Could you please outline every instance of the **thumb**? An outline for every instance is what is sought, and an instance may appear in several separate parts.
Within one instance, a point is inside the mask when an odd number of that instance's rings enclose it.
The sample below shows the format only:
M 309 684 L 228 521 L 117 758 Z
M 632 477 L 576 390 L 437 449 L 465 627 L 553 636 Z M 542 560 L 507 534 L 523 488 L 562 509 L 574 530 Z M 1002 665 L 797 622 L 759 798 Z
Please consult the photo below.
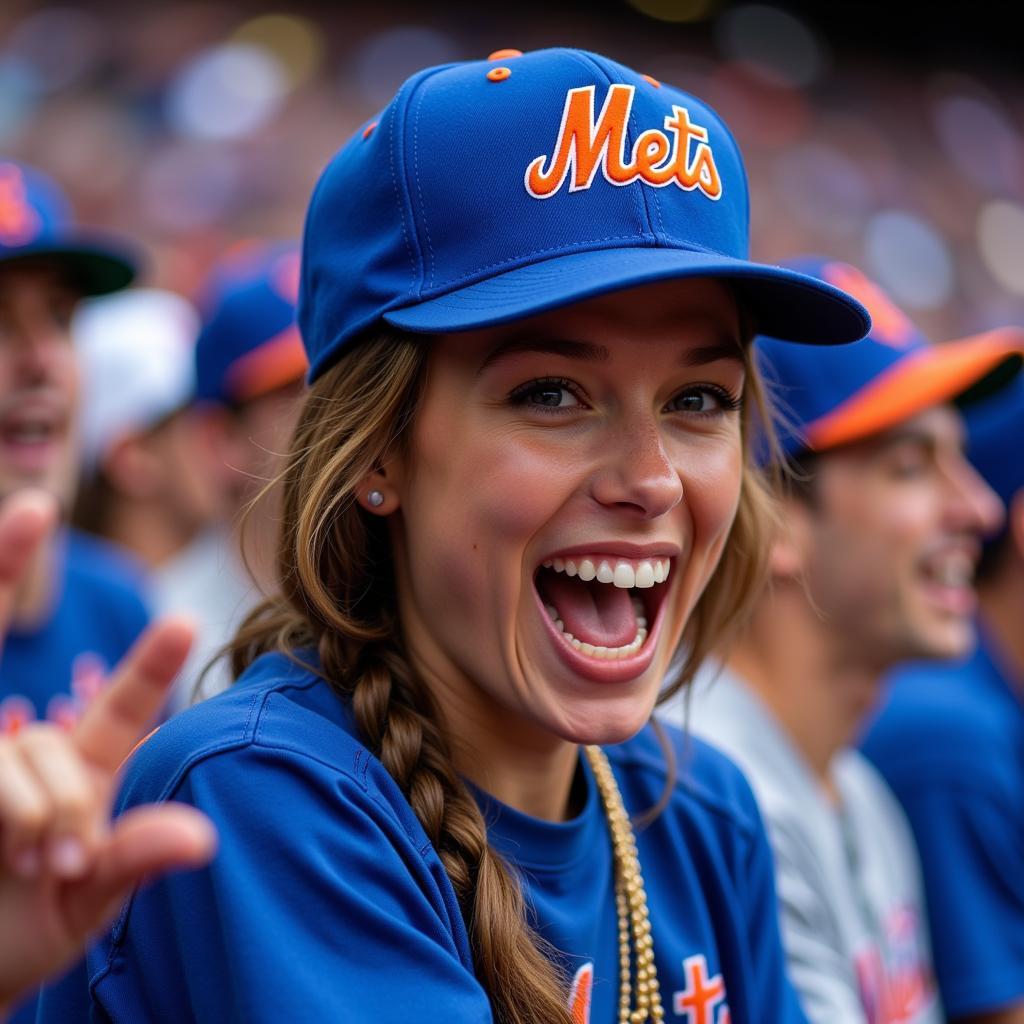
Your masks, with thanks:
M 114 822 L 112 833 L 98 855 L 93 869 L 88 876 L 66 884 L 62 900 L 69 932 L 81 940 L 106 925 L 132 890 L 146 879 L 178 869 L 199 868 L 209 862 L 216 850 L 217 838 L 213 825 L 200 811 L 183 804 L 168 803 L 140 807 L 127 812 Z

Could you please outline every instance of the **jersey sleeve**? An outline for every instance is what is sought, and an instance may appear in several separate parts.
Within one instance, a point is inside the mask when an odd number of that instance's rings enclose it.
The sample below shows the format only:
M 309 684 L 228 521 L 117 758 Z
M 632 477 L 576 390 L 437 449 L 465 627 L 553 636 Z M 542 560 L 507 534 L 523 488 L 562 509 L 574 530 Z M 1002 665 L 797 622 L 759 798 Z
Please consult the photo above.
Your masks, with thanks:
M 1024 839 L 1019 808 L 1004 805 L 995 786 L 960 785 L 921 785 L 901 787 L 899 794 L 918 843 L 923 872 L 936 968 L 946 1010 L 951 1018 L 1024 1002 Z
M 776 886 L 773 852 L 755 800 L 748 788 L 752 829 L 752 841 L 744 872 L 752 963 L 754 998 L 752 1002 L 758 1020 L 775 1021 L 785 1024 L 807 1024 L 807 1017 L 794 989 L 787 967 L 780 933 L 779 902 Z M 829 1024 L 837 1024 L 845 1019 L 836 1017 Z
M 299 753 L 250 748 L 208 758 L 189 771 L 174 797 L 201 808 L 216 824 L 220 838 L 218 853 L 208 869 L 168 877 L 137 893 L 111 933 L 89 953 L 87 964 L 92 1019 L 119 1022 L 154 1020 L 259 1024 L 292 1020 L 368 1022 L 491 1022 L 489 1001 L 473 975 L 457 906 L 438 859 L 420 846 L 380 793 Z M 56 993 L 43 1007 L 39 1021 L 87 1019 L 87 1015 L 68 1017 L 68 1001 Z
M 771 833 L 782 934 L 788 971 L 811 1024 L 867 1024 L 853 966 L 842 952 L 843 945 L 829 910 L 830 902 L 814 851 L 807 846 L 799 828 L 789 828 L 784 821 L 773 821 Z

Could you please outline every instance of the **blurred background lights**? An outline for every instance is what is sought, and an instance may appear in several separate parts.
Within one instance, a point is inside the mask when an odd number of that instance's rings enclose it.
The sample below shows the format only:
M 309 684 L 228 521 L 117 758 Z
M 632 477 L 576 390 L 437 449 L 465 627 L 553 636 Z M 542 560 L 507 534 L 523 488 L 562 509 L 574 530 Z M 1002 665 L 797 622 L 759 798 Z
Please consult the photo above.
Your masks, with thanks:
M 806 24 L 795 16 L 781 9 L 765 5 L 744 5 L 725 12 L 716 25 L 716 35 L 720 49 L 727 58 L 741 62 L 760 75 L 772 81 L 798 86 L 807 86 L 819 77 L 827 61 L 822 42 Z
M 204 52 L 185 66 L 173 83 L 167 98 L 168 118 L 181 135 L 210 139 L 227 139 L 243 137 L 257 131 L 276 114 L 290 88 L 288 75 L 277 56 L 263 47 L 247 43 L 227 43 Z
M 927 310 L 937 308 L 950 300 L 954 284 L 954 269 L 951 254 L 945 241 L 929 223 L 907 211 L 887 210 L 874 215 L 867 224 L 865 239 L 865 254 L 869 270 L 898 303 L 912 309 Z
M 965 178 L 981 188 L 1000 193 L 1019 190 L 1024 179 L 1024 147 L 1019 133 L 1003 110 L 978 96 L 949 95 L 937 99 L 932 108 L 932 119 L 946 157 Z
M 58 6 L 44 8 L 28 15 L 8 33 L 2 57 L 19 59 L 31 71 L 33 84 L 41 93 L 55 92 L 73 85 L 96 68 L 104 48 L 104 35 L 102 26 L 96 15 L 83 8 Z
M 294 88 L 309 80 L 317 71 L 322 64 L 325 48 L 325 42 L 322 30 L 306 17 L 281 13 L 270 13 L 251 19 L 243 24 L 232 34 L 231 41 L 257 46 L 274 54 L 287 74 L 290 85 Z
M 450 36 L 435 29 L 418 26 L 404 26 L 379 33 L 370 39 L 355 56 L 354 73 L 358 89 L 371 108 L 378 109 L 387 104 L 405 79 L 420 69 L 470 56 L 482 57 L 487 54 L 461 54 Z
M 0 145 L 16 133 L 29 117 L 34 105 L 33 97 L 35 92 L 33 76 L 30 69 L 21 61 L 0 57 Z
M 807 228 L 841 237 L 858 232 L 872 206 L 872 193 L 866 177 L 856 162 L 836 148 L 820 143 L 809 142 L 791 146 L 780 151 L 773 164 L 773 183 L 775 190 L 790 214 Z
M 717 0 L 627 0 L 628 4 L 641 13 L 656 20 L 678 23 L 700 21 L 710 16 L 718 5 Z
M 1024 206 L 1004 200 L 995 200 L 984 205 L 979 214 L 977 222 L 977 242 L 983 262 L 993 277 L 1003 287 L 1014 294 L 1024 296 Z

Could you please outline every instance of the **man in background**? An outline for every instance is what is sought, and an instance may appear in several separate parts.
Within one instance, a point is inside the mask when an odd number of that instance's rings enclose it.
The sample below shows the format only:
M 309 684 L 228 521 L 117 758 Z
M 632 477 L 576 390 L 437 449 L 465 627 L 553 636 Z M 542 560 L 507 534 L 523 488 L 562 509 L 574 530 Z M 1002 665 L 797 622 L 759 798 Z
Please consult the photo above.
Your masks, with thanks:
M 999 522 L 1000 503 L 964 458 L 961 419 L 952 399 L 1019 366 L 1013 338 L 993 335 L 932 347 L 875 286 L 848 264 L 803 261 L 794 265 L 856 295 L 872 313 L 873 331 L 863 342 L 821 350 L 757 339 L 759 362 L 790 431 L 780 440 L 795 466 L 791 486 L 780 488 L 781 514 L 770 557 L 771 587 L 761 596 L 720 677 L 699 681 L 693 694 L 693 728 L 725 749 L 747 771 L 767 823 L 775 854 L 783 934 L 789 969 L 809 1018 L 816 1024 L 936 1024 L 943 1019 L 935 991 L 917 858 L 907 823 L 880 777 L 851 745 L 877 698 L 884 672 L 910 656 L 947 657 L 963 652 L 972 643 L 974 596 L 971 581 L 981 536 Z
M 121 246 L 74 226 L 65 197 L 50 179 L 31 168 L 0 157 L 0 500 L 26 487 L 40 488 L 55 497 L 65 517 L 73 501 L 78 457 L 76 422 L 79 399 L 78 365 L 68 325 L 81 297 L 115 291 L 129 284 L 135 273 L 133 261 Z M 9 632 L 0 651 L 0 733 L 12 733 L 35 719 L 49 719 L 70 727 L 149 619 L 141 594 L 143 581 L 138 568 L 116 550 L 61 527 L 40 546 L 16 591 Z
M 889 698 L 862 747 L 891 785 L 910 820 L 921 855 L 939 984 L 949 1018 L 959 1024 L 1024 1024 L 1024 450 L 1024 380 L 1018 379 L 1011 388 L 968 410 L 968 457 L 1006 505 L 1005 525 L 987 543 L 978 569 L 979 641 L 970 656 L 957 662 L 918 664 L 898 670 L 889 685 Z
M 199 306 L 204 319 L 195 348 L 195 395 L 188 417 L 195 446 L 192 454 L 215 499 L 215 514 L 210 523 L 177 556 L 160 567 L 155 580 L 155 608 L 162 614 L 186 611 L 200 623 L 196 641 L 174 692 L 173 707 L 183 707 L 199 696 L 209 696 L 230 684 L 231 674 L 226 658 L 210 664 L 272 581 L 277 539 L 277 502 L 273 494 L 248 507 L 280 469 L 279 458 L 288 445 L 298 409 L 307 363 L 295 320 L 299 277 L 299 253 L 297 244 L 255 241 L 240 244 L 215 267 Z
M 82 475 L 74 516 L 75 525 L 128 549 L 157 576 L 220 512 L 218 500 L 208 475 L 190 410 L 195 388 L 195 341 L 199 326 L 199 314 L 184 297 L 158 289 L 130 289 L 82 303 L 75 315 L 71 330 L 82 369 L 81 461 Z

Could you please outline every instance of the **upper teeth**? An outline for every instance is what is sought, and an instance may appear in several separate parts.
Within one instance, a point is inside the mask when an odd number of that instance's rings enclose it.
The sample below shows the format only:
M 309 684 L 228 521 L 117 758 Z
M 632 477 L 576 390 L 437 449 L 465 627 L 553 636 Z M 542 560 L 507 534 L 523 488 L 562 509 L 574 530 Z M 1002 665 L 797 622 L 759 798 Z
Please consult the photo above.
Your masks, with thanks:
M 579 560 L 556 558 L 543 563 L 543 567 L 588 581 L 595 579 L 601 583 L 610 583 L 618 588 L 629 589 L 634 587 L 644 589 L 666 581 L 670 571 L 671 563 L 669 559 L 635 560 L 594 558 L 586 557 Z

